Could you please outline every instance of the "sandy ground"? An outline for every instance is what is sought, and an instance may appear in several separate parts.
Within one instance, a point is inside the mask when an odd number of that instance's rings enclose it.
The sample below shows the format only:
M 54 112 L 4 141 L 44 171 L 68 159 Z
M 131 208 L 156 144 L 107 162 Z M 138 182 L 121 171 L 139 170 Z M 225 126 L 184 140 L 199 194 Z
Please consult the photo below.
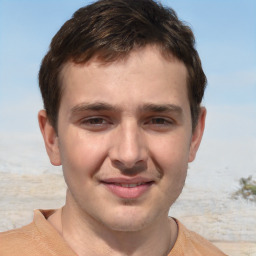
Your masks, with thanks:
M 2 220 L 0 224 L 0 231 L 2 231 L 18 227 L 26 224 L 32 220 L 33 209 L 42 208 L 44 209 L 49 208 L 57 208 L 63 205 L 65 196 L 66 187 L 61 174 L 26 175 L 2 173 L 0 171 L 0 219 Z M 237 256 L 256 256 L 256 243 L 252 242 L 214 241 L 206 233 L 206 237 L 214 242 L 215 245 L 228 255 Z M 183 217 L 182 222 L 187 226 L 193 229 L 193 223 L 198 221 L 199 217 L 191 215 L 192 216 Z M 204 221 L 209 221 L 206 214 L 203 218 Z M 204 235 L 197 230 L 195 225 L 194 230 Z M 184 197 L 186 199 L 186 192 Z

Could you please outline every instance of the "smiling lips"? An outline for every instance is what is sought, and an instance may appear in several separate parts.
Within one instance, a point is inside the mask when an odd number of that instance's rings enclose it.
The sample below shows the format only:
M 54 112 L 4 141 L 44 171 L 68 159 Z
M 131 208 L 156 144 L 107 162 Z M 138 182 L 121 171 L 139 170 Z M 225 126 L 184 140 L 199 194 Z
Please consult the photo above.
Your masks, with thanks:
M 122 198 L 130 199 L 134 199 L 139 197 L 143 194 L 150 189 L 151 185 L 155 182 L 152 181 L 146 182 L 121 182 L 108 181 L 106 182 L 102 182 L 107 188 L 109 190 L 114 194 L 119 197 Z
M 129 184 L 115 183 L 113 184 L 118 186 L 131 188 L 142 185 L 146 184 L 145 181 L 144 183 L 141 183 Z

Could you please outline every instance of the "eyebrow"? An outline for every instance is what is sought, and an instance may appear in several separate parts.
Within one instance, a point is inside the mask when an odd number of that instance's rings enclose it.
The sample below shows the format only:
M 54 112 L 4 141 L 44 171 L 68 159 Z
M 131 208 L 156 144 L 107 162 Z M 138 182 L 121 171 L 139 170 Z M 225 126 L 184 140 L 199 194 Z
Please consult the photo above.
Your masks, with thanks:
M 72 108 L 71 109 L 71 113 L 73 114 L 90 110 L 91 111 L 117 111 L 117 108 L 114 106 L 110 104 L 102 102 L 97 102 L 93 103 L 84 103 L 77 105 Z
M 153 104 L 149 103 L 151 104 L 146 104 L 142 106 L 141 110 L 144 112 L 155 112 L 164 113 L 175 112 L 179 114 L 182 114 L 183 111 L 181 107 L 177 105 L 171 104 Z
M 110 103 L 100 102 L 96 102 L 94 103 L 82 103 L 71 108 L 71 115 L 86 111 L 112 111 L 116 112 L 120 111 L 120 108 L 114 105 L 108 104 Z M 182 114 L 183 111 L 181 107 L 177 105 L 171 104 L 162 104 L 146 103 L 148 104 L 143 104 L 139 109 L 140 112 L 148 112 L 165 113 L 169 113 L 173 112 L 178 114 Z

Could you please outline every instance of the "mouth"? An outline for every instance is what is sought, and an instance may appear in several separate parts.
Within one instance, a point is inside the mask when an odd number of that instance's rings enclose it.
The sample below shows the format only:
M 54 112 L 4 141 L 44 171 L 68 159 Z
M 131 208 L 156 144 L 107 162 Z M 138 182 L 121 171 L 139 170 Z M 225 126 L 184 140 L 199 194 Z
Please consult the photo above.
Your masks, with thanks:
M 128 188 L 132 188 L 143 185 L 147 184 L 149 182 L 143 182 L 139 183 L 130 184 L 124 183 L 111 183 L 117 186 Z
M 120 198 L 131 199 L 135 199 L 140 197 L 144 194 L 149 191 L 151 187 L 154 183 L 153 181 L 130 182 L 128 181 L 123 182 L 119 181 L 120 182 L 109 181 L 105 181 L 101 183 L 111 192 L 111 193 Z

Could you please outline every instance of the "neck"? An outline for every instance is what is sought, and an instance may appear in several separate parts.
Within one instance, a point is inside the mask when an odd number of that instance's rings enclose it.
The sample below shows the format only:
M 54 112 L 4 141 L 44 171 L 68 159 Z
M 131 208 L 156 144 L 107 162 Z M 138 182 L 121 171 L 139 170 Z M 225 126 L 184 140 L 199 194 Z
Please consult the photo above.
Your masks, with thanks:
M 62 208 L 62 212 L 57 214 L 56 215 L 55 227 L 63 237 L 69 246 L 80 256 L 87 255 L 99 256 L 104 255 L 127 255 L 131 256 L 150 255 L 161 255 L 166 256 L 173 246 L 177 238 L 177 226 L 175 221 L 167 216 L 161 216 L 151 225 L 141 230 L 135 231 L 120 231 L 112 230 L 96 220 L 86 213 L 79 211 L 76 204 L 67 193 L 67 198 L 66 205 Z

